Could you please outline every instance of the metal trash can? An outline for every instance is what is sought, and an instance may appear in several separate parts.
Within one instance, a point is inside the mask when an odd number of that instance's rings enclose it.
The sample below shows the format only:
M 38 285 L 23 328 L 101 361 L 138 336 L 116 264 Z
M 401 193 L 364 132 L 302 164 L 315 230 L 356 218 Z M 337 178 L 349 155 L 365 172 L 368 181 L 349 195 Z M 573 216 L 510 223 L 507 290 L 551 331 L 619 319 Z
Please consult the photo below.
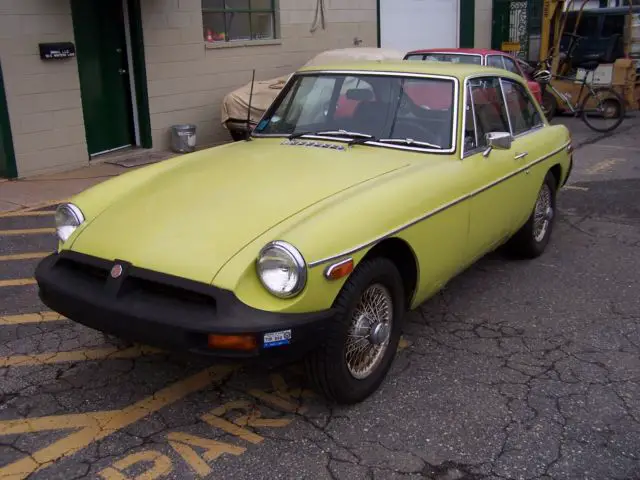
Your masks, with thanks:
M 196 125 L 188 124 L 184 124 L 180 125 L 173 125 L 171 128 L 171 149 L 177 153 L 187 153 L 195 151 L 196 141 Z

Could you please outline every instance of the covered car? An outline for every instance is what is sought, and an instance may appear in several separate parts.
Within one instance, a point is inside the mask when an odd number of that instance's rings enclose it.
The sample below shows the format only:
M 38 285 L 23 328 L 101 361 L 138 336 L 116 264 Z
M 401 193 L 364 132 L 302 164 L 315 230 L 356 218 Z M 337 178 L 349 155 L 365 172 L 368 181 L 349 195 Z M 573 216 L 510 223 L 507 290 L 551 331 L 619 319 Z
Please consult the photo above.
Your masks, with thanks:
M 251 102 L 250 129 L 254 127 L 286 83 L 291 74 L 265 80 L 250 82 L 226 95 L 223 100 L 221 110 L 221 120 L 223 125 L 230 133 L 233 139 L 237 141 L 245 138 L 247 133 L 247 121 L 250 98 Z M 403 59 L 404 53 L 394 49 L 382 48 L 355 47 L 329 50 L 319 53 L 304 65 L 311 66 L 329 63 L 340 63 L 367 60 Z

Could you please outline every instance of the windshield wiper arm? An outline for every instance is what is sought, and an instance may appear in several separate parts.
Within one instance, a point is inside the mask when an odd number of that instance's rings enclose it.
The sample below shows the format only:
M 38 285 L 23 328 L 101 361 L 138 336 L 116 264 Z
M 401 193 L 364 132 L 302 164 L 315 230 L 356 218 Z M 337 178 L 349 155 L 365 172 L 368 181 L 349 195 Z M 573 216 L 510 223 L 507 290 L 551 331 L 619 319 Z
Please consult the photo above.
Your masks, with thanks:
M 376 137 L 372 136 L 362 136 L 364 137 L 354 139 L 348 142 L 348 147 L 351 147 L 355 145 L 362 145 L 367 143 L 368 142 L 377 142 L 378 140 Z
M 370 140 L 375 138 L 371 135 L 358 132 L 353 132 L 345 130 L 327 130 L 325 131 L 311 131 L 294 133 L 288 136 L 290 140 L 302 137 L 302 136 L 317 135 L 347 136 L 348 137 L 356 137 Z
M 443 149 L 443 147 L 439 145 L 434 144 L 427 142 L 417 141 L 409 138 L 403 139 L 397 138 L 395 139 L 381 139 L 377 141 L 380 143 L 390 143 L 401 144 L 410 146 L 415 145 L 415 146 L 432 148 L 439 149 Z

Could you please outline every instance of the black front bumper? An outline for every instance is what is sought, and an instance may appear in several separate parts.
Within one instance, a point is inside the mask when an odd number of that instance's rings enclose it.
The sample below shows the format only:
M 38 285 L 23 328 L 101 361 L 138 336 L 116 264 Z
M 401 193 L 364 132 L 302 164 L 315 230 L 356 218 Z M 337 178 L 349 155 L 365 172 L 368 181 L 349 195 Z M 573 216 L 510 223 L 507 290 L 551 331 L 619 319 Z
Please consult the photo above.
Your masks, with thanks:
M 289 360 L 304 354 L 321 343 L 329 320 L 334 314 L 333 310 L 300 314 L 281 314 L 254 309 L 241 302 L 232 292 L 201 283 L 136 267 L 122 261 L 113 262 L 69 251 L 47 256 L 37 267 L 35 275 L 39 288 L 39 296 L 45 305 L 64 316 L 83 325 L 130 340 L 166 349 L 233 358 L 270 356 Z M 256 335 L 257 347 L 251 351 L 221 350 L 209 348 L 208 334 L 235 335 L 245 334 Z M 289 331 L 290 342 L 280 345 L 264 345 L 264 334 Z M 116 279 L 109 273 L 116 263 L 122 266 L 122 274 Z

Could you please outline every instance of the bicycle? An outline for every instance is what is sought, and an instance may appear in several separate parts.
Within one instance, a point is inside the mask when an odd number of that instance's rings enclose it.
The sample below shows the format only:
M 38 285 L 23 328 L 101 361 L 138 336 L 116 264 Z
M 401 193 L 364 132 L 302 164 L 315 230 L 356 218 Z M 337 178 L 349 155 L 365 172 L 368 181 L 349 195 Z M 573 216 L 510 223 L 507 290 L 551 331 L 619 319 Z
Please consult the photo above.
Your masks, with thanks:
M 626 111 L 624 100 L 613 88 L 605 86 L 594 87 L 588 82 L 589 74 L 595 71 L 601 63 L 596 59 L 588 60 L 575 66 L 585 70 L 585 75 L 582 80 L 579 93 L 575 105 L 568 96 L 557 89 L 551 83 L 552 79 L 568 80 L 574 82 L 576 78 L 568 76 L 551 74 L 551 62 L 554 55 L 550 55 L 547 59 L 539 63 L 536 71 L 533 75 L 534 79 L 542 86 L 542 110 L 549 121 L 555 116 L 558 106 L 558 100 L 564 103 L 576 119 L 581 118 L 588 127 L 595 131 L 603 133 L 615 130 L 623 121 Z M 568 50 L 567 58 L 571 59 L 571 54 L 582 37 L 571 34 L 566 34 L 574 38 Z M 613 119 L 613 123 L 607 127 L 600 127 L 593 123 L 595 118 Z M 588 90 L 583 100 L 581 100 L 585 88 Z M 547 86 L 552 91 L 548 91 Z

